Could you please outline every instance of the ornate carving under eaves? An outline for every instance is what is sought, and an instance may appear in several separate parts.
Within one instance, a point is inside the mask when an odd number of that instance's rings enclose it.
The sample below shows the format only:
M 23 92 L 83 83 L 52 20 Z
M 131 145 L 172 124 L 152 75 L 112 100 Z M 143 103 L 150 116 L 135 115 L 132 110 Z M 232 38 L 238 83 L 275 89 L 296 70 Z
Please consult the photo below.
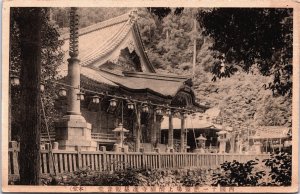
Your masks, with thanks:
M 101 69 L 108 69 L 114 71 L 114 70 L 121 71 L 127 71 L 138 72 L 142 72 L 142 70 L 140 58 L 137 54 L 133 48 L 132 52 L 131 53 L 128 47 L 126 47 L 120 51 L 120 53 L 117 57 L 112 60 L 107 62 L 101 66 Z
M 192 79 L 190 78 L 188 79 L 183 83 L 186 85 L 190 87 L 194 86 L 193 85 Z

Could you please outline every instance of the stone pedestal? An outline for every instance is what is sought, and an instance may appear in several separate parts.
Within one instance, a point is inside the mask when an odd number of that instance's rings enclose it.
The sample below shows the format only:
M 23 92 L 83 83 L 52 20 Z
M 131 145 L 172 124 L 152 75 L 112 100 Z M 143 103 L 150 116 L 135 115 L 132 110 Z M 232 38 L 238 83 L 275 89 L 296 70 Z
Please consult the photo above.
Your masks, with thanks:
M 174 151 L 173 147 L 166 147 L 166 152 L 169 153 L 173 153 Z
M 255 142 L 253 146 L 254 146 L 255 153 L 257 154 L 261 154 L 262 152 L 262 143 L 258 142 Z
M 53 142 L 52 145 L 52 150 L 58 150 L 58 146 L 59 146 L 58 142 Z
M 65 115 L 60 121 L 56 123 L 56 142 L 58 142 L 58 148 L 64 150 L 76 150 L 75 148 L 76 146 L 81 147 L 81 150 L 88 151 L 96 151 L 97 147 L 97 143 L 91 139 L 91 124 L 86 122 L 84 118 L 80 115 Z
M 119 146 L 119 144 L 114 144 L 113 149 L 113 151 L 118 152 L 122 152 L 122 147 Z
M 220 142 L 219 147 L 219 153 L 225 153 L 226 149 L 226 140 L 222 139 L 220 139 L 219 142 Z

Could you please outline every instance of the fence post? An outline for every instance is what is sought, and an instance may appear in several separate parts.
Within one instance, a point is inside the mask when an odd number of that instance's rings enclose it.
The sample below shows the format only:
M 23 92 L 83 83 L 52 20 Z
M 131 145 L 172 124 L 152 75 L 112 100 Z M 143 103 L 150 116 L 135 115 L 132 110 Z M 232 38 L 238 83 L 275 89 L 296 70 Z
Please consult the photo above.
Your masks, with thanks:
M 158 169 L 161 169 L 161 160 L 160 149 L 158 148 L 156 148 L 154 149 L 157 154 L 158 152 Z
M 123 164 L 122 162 L 123 169 L 128 169 L 127 162 L 128 164 L 128 158 L 127 160 L 128 155 L 127 157 L 128 151 L 124 151 L 123 154 Z
M 53 174 L 52 173 L 56 174 L 56 172 L 54 170 L 54 161 L 53 163 L 54 157 L 53 159 L 52 155 L 53 157 L 50 143 L 46 143 L 45 145 L 46 151 L 47 149 L 48 158 L 49 170 L 49 174 Z M 47 165 L 47 161 L 46 160 L 46 164 L 43 165 Z
M 19 175 L 19 164 L 18 160 L 19 162 L 18 155 L 18 145 L 16 141 L 12 141 L 10 142 L 9 143 L 9 147 L 12 148 L 13 169 L 15 175 Z
M 79 146 L 75 146 L 75 150 L 77 151 L 77 161 L 78 169 L 82 168 L 82 162 L 81 147 Z
M 170 149 L 171 156 L 170 154 L 171 157 L 172 155 L 172 168 L 176 167 L 175 166 L 175 150 L 174 149 Z
M 104 172 L 105 170 L 109 170 L 108 169 L 107 165 L 106 160 L 107 162 L 106 157 L 106 147 L 105 146 L 101 146 L 100 149 L 101 152 L 103 152 L 103 168 Z
M 142 167 L 147 168 L 146 157 L 144 153 L 144 148 L 140 148 L 140 150 L 139 150 L 141 153 L 142 157 L 141 168 L 144 168 Z

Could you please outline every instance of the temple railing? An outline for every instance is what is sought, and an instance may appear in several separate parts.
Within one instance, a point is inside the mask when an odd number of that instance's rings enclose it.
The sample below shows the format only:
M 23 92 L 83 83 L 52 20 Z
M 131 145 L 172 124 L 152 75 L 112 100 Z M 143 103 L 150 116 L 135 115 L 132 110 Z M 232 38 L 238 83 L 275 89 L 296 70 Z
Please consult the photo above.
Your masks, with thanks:
M 137 169 L 141 168 L 162 169 L 199 168 L 215 168 L 226 161 L 231 161 L 236 160 L 240 162 L 245 162 L 250 160 L 259 159 L 259 161 L 270 157 L 268 154 L 227 154 L 207 153 L 203 154 L 197 153 L 180 153 L 176 152 L 172 153 L 142 152 L 130 152 L 126 153 L 122 152 L 118 153 L 105 150 L 104 146 L 102 151 L 80 151 L 80 147 L 77 151 L 53 150 L 51 155 L 50 149 L 41 151 L 41 174 L 59 174 L 67 172 L 72 172 L 82 168 L 87 168 L 88 166 L 91 170 L 104 171 L 114 171 L 129 168 L 133 168 Z M 19 149 L 15 144 L 10 144 L 8 152 L 8 163 L 9 175 L 14 175 L 18 176 L 19 172 L 19 166 L 18 157 Z M 52 161 L 52 155 L 53 157 L 54 161 Z
M 115 134 L 111 133 L 91 133 L 91 136 L 94 141 L 101 143 L 115 143 L 116 141 L 116 139 Z M 51 143 L 55 141 L 55 132 L 53 131 L 52 130 L 49 134 L 46 132 L 41 133 L 41 143 L 49 143 L 49 136 L 50 136 Z

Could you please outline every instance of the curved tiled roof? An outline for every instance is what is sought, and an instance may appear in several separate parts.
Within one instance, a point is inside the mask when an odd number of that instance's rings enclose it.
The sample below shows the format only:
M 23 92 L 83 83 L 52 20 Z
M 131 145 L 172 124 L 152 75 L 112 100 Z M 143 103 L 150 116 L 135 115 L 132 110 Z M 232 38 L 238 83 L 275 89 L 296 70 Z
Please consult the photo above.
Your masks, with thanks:
M 112 86 L 117 87 L 118 85 L 109 80 L 102 76 L 100 72 L 90 68 L 82 67 L 81 70 L 81 75 L 85 76 L 99 83 L 101 83 Z
M 144 59 L 147 69 L 151 72 L 156 72 L 148 59 L 148 58 L 144 50 L 143 44 L 140 38 L 135 22 L 131 20 L 130 12 L 114 18 L 109 20 L 98 23 L 79 30 L 79 54 L 78 58 L 80 59 L 81 66 L 90 66 L 95 65 L 99 67 L 111 57 L 112 58 L 116 56 L 111 56 L 114 51 L 122 44 L 127 41 L 129 33 L 132 32 L 134 41 L 135 43 L 136 49 L 139 49 L 140 57 Z M 65 72 L 62 74 L 66 75 L 67 64 L 69 44 L 69 33 L 61 35 L 61 39 L 66 40 L 62 48 L 65 52 L 64 65 L 59 69 Z M 105 58 L 106 61 L 100 61 Z
M 177 78 L 173 76 L 162 75 L 151 73 L 130 73 L 118 74 L 114 72 L 111 72 L 107 70 L 93 70 L 95 73 L 93 78 L 90 73 L 89 77 L 95 80 L 100 78 L 108 80 L 113 83 L 127 89 L 138 90 L 146 90 L 163 95 L 163 96 L 172 98 L 176 95 L 178 88 L 182 86 L 185 79 L 181 78 Z M 91 69 L 87 67 L 82 67 L 82 70 L 85 71 L 85 69 Z
M 114 25 L 125 22 L 128 20 L 129 14 L 130 13 L 126 13 L 126 14 L 121 15 L 117 17 L 112 18 L 108 20 L 100 22 L 90 26 L 84 27 L 86 28 L 79 29 L 79 34 L 80 36 L 85 34 L 90 33 L 94 31 Z M 69 38 L 69 33 L 64 33 L 66 34 L 62 34 L 60 38 L 64 40 L 70 39 Z

